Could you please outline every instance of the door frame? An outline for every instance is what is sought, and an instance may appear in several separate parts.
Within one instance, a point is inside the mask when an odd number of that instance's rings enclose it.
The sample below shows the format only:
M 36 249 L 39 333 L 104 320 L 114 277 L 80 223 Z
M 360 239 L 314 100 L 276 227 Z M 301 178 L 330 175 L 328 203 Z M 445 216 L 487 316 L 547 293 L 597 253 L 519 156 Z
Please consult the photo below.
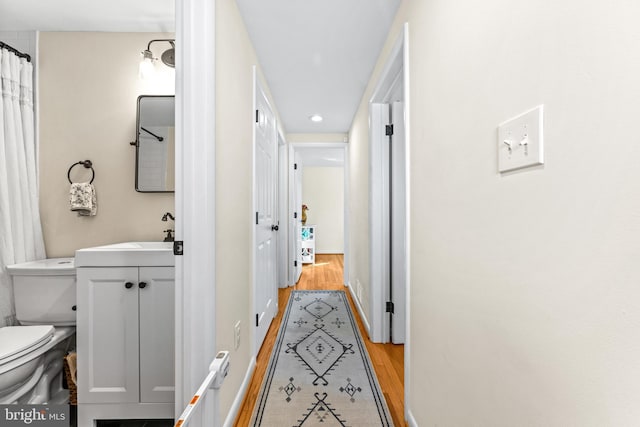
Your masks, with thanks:
M 333 149 L 338 148 L 344 150 L 343 162 L 344 186 L 344 200 L 343 204 L 344 214 L 344 234 L 343 238 L 344 250 L 344 266 L 343 283 L 345 287 L 348 282 L 349 266 L 348 260 L 349 256 L 349 166 L 348 142 L 289 142 L 289 162 L 288 167 L 290 172 L 289 177 L 289 229 L 293 233 L 289 236 L 290 260 L 288 267 L 289 286 L 295 285 L 295 269 L 292 261 L 295 254 L 296 241 L 297 236 L 295 233 L 296 222 L 300 220 L 300 210 L 296 203 L 296 175 L 302 179 L 302 175 L 294 173 L 295 154 L 303 150 L 314 150 Z M 298 218 L 294 218 L 294 213 L 298 213 Z M 303 169 L 304 164 L 298 166 Z
M 209 372 L 209 366 L 216 354 L 216 341 L 215 204 L 216 193 L 215 118 L 215 54 L 210 50 L 215 44 L 215 1 L 205 0 L 183 0 L 176 3 L 176 153 L 175 224 L 177 241 L 184 241 L 184 255 L 175 257 L 175 418 L 179 416 L 191 399 L 192 395 Z M 203 400 L 201 407 L 193 416 L 191 425 L 218 426 L 222 423 L 217 393 L 208 393 Z M 212 52 L 205 55 L 201 52 Z
M 288 154 L 287 143 L 284 135 L 278 123 L 278 183 L 277 187 L 278 211 L 277 215 L 278 219 L 279 233 L 277 241 L 278 245 L 278 253 L 277 266 L 278 270 L 277 281 L 278 288 L 286 288 L 289 283 L 289 276 L 288 261 L 290 257 L 289 252 L 289 239 L 288 204 L 288 190 L 287 186 L 288 178 Z
M 301 175 L 294 167 L 299 155 L 295 150 L 293 144 L 289 144 L 289 148 L 287 168 L 289 172 L 288 187 L 289 196 L 287 208 L 287 226 L 289 233 L 289 238 L 288 242 L 289 252 L 287 261 L 288 281 L 288 286 L 294 286 L 300 278 L 302 259 L 300 253 L 300 249 L 298 242 L 300 231 L 298 227 L 301 217 L 301 202 L 297 197 L 297 176 Z
M 405 23 L 388 57 L 369 102 L 370 120 L 369 125 L 371 166 L 370 233 L 370 276 L 372 293 L 370 310 L 371 314 L 371 339 L 375 342 L 387 342 L 386 332 L 388 328 L 385 303 L 388 291 L 383 279 L 388 272 L 385 267 L 389 262 L 389 234 L 381 231 L 389 221 L 388 209 L 383 205 L 388 197 L 388 188 L 383 185 L 375 170 L 379 171 L 384 158 L 384 144 L 387 138 L 380 132 L 374 132 L 371 130 L 389 123 L 383 123 L 383 112 L 379 105 L 388 101 L 388 95 L 401 71 L 403 80 L 403 101 L 405 105 L 404 121 L 405 133 L 405 152 L 406 212 L 404 220 L 406 226 L 405 249 L 406 257 L 404 264 L 406 275 L 405 308 L 404 386 L 405 400 L 405 419 L 409 419 L 410 407 L 409 391 L 411 378 L 410 351 L 411 342 L 410 315 L 410 262 L 411 258 L 410 247 L 411 230 L 410 209 L 410 145 L 410 86 L 409 53 L 409 24 Z
M 407 130 L 407 120 L 409 108 L 407 104 L 408 74 L 404 61 L 405 36 L 403 31 L 396 42 L 375 89 L 369 101 L 369 132 L 371 145 L 370 156 L 372 174 L 370 178 L 371 185 L 370 190 L 371 199 L 370 204 L 370 236 L 371 240 L 370 265 L 370 273 L 372 290 L 371 307 L 371 337 L 374 342 L 385 343 L 389 341 L 388 334 L 389 326 L 388 317 L 386 313 L 386 303 L 389 299 L 389 291 L 386 285 L 390 276 L 390 257 L 389 202 L 389 179 L 383 179 L 383 170 L 389 167 L 388 138 L 384 133 L 385 125 L 389 124 L 389 103 L 390 95 L 400 77 L 404 77 L 403 100 L 405 107 L 405 130 Z M 405 156 L 405 163 L 408 167 L 409 157 Z M 406 132 L 406 145 L 408 146 L 408 132 Z M 407 178 L 408 168 L 404 170 Z M 406 216 L 403 220 L 408 224 Z M 406 262 L 404 268 L 408 271 Z

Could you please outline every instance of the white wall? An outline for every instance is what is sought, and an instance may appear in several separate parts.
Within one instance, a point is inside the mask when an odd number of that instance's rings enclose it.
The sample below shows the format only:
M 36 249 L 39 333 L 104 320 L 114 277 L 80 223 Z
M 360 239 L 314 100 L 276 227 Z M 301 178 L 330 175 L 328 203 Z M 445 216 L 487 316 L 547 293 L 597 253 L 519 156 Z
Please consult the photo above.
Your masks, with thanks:
M 255 318 L 253 310 L 252 271 L 254 214 L 252 210 L 253 164 L 253 66 L 258 65 L 258 60 L 235 0 L 216 0 L 216 44 L 215 48 L 216 62 L 216 256 L 216 339 L 219 350 L 231 350 L 232 367 L 223 387 L 219 391 L 222 419 L 230 411 L 252 359 L 251 348 Z M 239 350 L 234 350 L 234 324 L 241 321 L 241 337 Z M 277 109 L 267 91 L 272 108 Z M 261 76 L 260 66 L 257 73 Z
M 304 167 L 302 175 L 302 200 L 310 209 L 307 213 L 307 224 L 317 226 L 315 241 L 317 253 L 335 254 L 344 252 L 344 169 L 339 167 Z
M 422 426 L 611 426 L 636 425 L 640 416 L 640 286 L 640 167 L 640 146 L 636 132 L 640 108 L 639 2 L 519 0 L 458 1 L 434 0 L 415 2 L 404 0 L 386 46 L 396 38 L 403 21 L 409 21 L 411 108 L 411 300 L 410 409 L 415 422 Z M 545 166 L 506 175 L 497 173 L 496 130 L 498 123 L 540 103 L 545 104 Z M 366 104 L 362 105 L 350 134 L 352 189 L 365 182 L 367 153 Z M 354 254 L 366 252 L 366 236 L 354 220 Z M 364 281 L 366 264 L 355 260 L 354 275 Z M 364 206 L 364 196 L 352 206 Z
M 133 240 L 161 241 L 164 237 L 163 230 L 174 225 L 170 222 L 162 222 L 161 217 L 166 211 L 174 212 L 174 193 L 137 193 L 134 188 L 135 148 L 128 143 L 135 140 L 137 96 L 141 94 L 175 94 L 173 70 L 161 65 L 154 80 L 141 81 L 138 77 L 140 53 L 152 39 L 174 37 L 169 33 L 45 32 L 40 32 L 38 40 L 38 81 L 40 184 L 40 209 L 47 254 L 48 257 L 73 256 L 76 249 L 98 245 Z M 96 217 L 79 217 L 69 210 L 67 171 L 72 164 L 89 158 L 94 164 L 98 209 Z M 73 169 L 73 179 L 82 180 L 90 178 L 80 165 Z M 151 46 L 157 58 L 169 46 L 156 43 Z
M 370 191 L 369 178 L 370 165 L 369 156 L 370 156 L 368 134 L 368 110 L 365 103 L 357 112 L 349 136 L 349 188 L 348 192 L 349 196 L 348 212 L 349 218 L 349 240 L 351 244 L 351 249 L 345 262 L 349 267 L 348 283 L 354 289 L 368 323 L 371 323 L 370 303 L 371 299 L 370 267 L 369 204 Z

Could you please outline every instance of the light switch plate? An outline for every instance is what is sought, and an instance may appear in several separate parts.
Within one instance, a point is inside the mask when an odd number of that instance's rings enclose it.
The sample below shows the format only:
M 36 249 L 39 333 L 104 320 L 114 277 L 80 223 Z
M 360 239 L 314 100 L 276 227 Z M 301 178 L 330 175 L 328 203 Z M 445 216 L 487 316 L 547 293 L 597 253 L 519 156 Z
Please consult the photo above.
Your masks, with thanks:
M 504 122 L 498 126 L 498 139 L 497 143 L 498 151 L 498 169 L 500 173 L 536 165 L 540 165 L 544 163 L 543 151 L 543 104 L 532 109 Z

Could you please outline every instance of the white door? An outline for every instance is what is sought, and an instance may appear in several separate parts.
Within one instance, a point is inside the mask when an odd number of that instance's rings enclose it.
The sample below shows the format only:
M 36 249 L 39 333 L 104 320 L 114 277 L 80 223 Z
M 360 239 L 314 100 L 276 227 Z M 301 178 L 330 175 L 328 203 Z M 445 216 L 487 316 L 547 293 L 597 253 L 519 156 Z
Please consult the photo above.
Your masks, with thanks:
M 406 268 L 406 175 L 406 165 L 405 146 L 406 142 L 404 124 L 404 103 L 395 101 L 391 106 L 391 122 L 393 126 L 393 134 L 390 139 L 391 145 L 390 149 L 391 203 L 390 217 L 391 267 L 391 285 L 390 294 L 394 309 L 391 318 L 391 339 L 394 344 L 401 344 L 405 342 Z
M 277 241 L 276 188 L 277 178 L 277 134 L 275 117 L 254 70 L 255 117 L 254 130 L 254 195 L 255 219 L 254 292 L 255 322 L 256 327 L 254 352 L 257 354 L 276 311 L 277 297 Z

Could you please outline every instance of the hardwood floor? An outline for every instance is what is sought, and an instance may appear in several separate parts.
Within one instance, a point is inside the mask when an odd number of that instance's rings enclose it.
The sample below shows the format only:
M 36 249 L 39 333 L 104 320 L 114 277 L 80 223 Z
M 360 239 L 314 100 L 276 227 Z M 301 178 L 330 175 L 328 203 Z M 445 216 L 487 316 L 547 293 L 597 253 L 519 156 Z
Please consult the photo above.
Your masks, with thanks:
M 249 425 L 252 413 L 277 335 L 284 311 L 286 307 L 291 290 L 344 290 L 348 297 L 350 305 L 358 324 L 361 334 L 365 341 L 368 352 L 396 427 L 406 426 L 404 419 L 404 346 L 391 344 L 375 344 L 369 341 L 355 306 L 348 290 L 343 284 L 343 255 L 317 255 L 315 264 L 304 265 L 301 278 L 296 286 L 279 290 L 279 312 L 270 327 L 263 345 L 257 357 L 256 368 L 238 417 L 234 426 L 239 427 L 244 427 Z M 282 427 L 280 426 L 262 426 L 266 427 Z

